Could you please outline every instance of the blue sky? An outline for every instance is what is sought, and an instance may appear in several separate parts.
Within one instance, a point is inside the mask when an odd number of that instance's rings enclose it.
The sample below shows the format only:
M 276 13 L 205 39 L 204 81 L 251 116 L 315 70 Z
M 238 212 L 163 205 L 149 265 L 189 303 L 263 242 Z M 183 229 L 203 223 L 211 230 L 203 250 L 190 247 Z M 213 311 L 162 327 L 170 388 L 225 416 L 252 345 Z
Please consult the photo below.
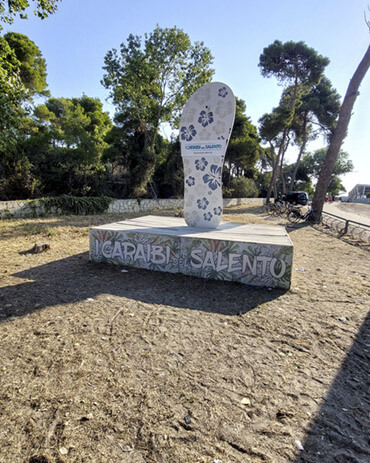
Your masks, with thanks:
M 258 67 L 259 57 L 263 50 L 275 40 L 288 41 L 303 41 L 331 61 L 325 73 L 341 96 L 345 94 L 348 84 L 370 41 L 370 34 L 364 20 L 364 14 L 367 9 L 368 0 L 249 0 L 209 1 L 189 0 L 185 2 L 174 0 L 62 0 L 56 14 L 42 21 L 29 14 L 29 20 L 18 20 L 4 29 L 27 34 L 38 46 L 47 62 L 49 90 L 54 97 L 77 97 L 84 94 L 102 99 L 106 110 L 113 111 L 112 107 L 106 100 L 107 92 L 100 83 L 104 56 L 108 50 L 119 47 L 120 43 L 125 41 L 130 33 L 143 36 L 146 32 L 150 32 L 157 26 L 182 28 L 190 37 L 191 41 L 202 41 L 211 51 L 214 57 L 215 81 L 225 82 L 232 88 L 236 96 L 243 99 L 248 107 L 246 113 L 256 125 L 259 118 L 278 104 L 282 89 L 274 78 L 263 78 Z M 370 72 L 363 81 L 343 148 L 348 152 L 355 165 L 355 172 L 343 177 L 343 182 L 348 191 L 357 183 L 370 183 Z M 311 145 L 311 150 L 325 146 L 324 141 L 320 140 Z M 295 151 L 291 150 L 288 160 L 294 161 Z

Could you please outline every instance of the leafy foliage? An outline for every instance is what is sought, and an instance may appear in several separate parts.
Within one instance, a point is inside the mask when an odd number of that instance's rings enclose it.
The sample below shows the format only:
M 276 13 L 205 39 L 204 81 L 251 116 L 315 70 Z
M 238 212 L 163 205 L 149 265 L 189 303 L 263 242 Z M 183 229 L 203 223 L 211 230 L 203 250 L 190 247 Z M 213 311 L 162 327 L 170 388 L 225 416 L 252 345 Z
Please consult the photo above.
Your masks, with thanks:
M 110 91 L 110 96 L 117 110 L 115 120 L 121 131 L 115 130 L 112 134 L 115 139 L 115 153 L 115 158 L 128 159 L 133 172 L 131 180 L 135 180 L 135 185 L 131 182 L 131 191 L 134 196 L 141 197 L 148 195 L 148 185 L 151 185 L 158 154 L 157 143 L 159 128 L 162 123 L 169 122 L 173 127 L 177 125 L 182 107 L 190 95 L 198 88 L 210 80 L 213 72 L 210 68 L 212 57 L 210 51 L 200 42 L 192 44 L 188 35 L 176 27 L 163 29 L 158 26 L 150 34 L 146 34 L 144 40 L 138 36 L 130 35 L 125 43 L 121 44 L 120 53 L 114 48 L 105 55 L 104 66 L 105 74 L 101 83 Z
M 32 40 L 31 40 L 24 34 L 9 32 L 4 37 L 8 43 L 9 47 L 13 50 L 16 57 L 19 62 L 19 75 L 22 82 L 26 88 L 30 97 L 35 94 L 47 96 L 49 93 L 46 89 L 47 85 L 46 78 L 46 63 L 39 49 Z
M 296 189 L 307 191 L 311 196 L 314 192 L 313 185 L 319 177 L 322 169 L 327 151 L 326 147 L 311 153 L 304 154 L 297 170 L 297 181 Z M 332 195 L 338 195 L 340 191 L 345 191 L 340 179 L 341 176 L 353 171 L 354 167 L 347 152 L 341 150 L 334 167 L 331 177 L 328 189 L 328 193 Z M 287 166 L 285 171 L 287 176 L 291 175 L 292 167 L 294 166 Z
M 325 67 L 329 64 L 329 59 L 317 54 L 315 50 L 309 47 L 303 41 L 297 42 L 289 41 L 283 44 L 280 40 L 275 40 L 274 43 L 264 49 L 260 57 L 259 65 L 263 76 L 268 77 L 274 76 L 283 84 L 285 83 L 297 85 L 305 85 L 309 88 L 313 85 L 318 84 L 320 80 Z
M 318 179 L 322 168 L 327 151 L 326 147 L 318 150 L 311 154 L 310 153 L 305 155 L 302 160 L 302 163 L 306 168 L 309 173 L 313 178 Z M 354 167 L 352 162 L 349 158 L 348 152 L 341 150 L 334 166 L 332 174 L 335 176 L 339 176 L 353 171 Z
M 21 34 L 9 33 L 0 38 L 0 154 L 14 147 L 20 120 L 24 116 L 25 108 L 20 105 L 37 93 L 46 95 L 46 65 L 39 49 L 27 36 Z M 29 0 L 0 0 L 0 33 L 3 29 L 1 22 L 11 24 L 15 16 L 19 15 L 22 18 L 27 18 L 25 11 L 30 5 Z M 35 7 L 34 12 L 41 20 L 56 11 L 58 0 L 32 0 Z
M 245 114 L 246 109 L 246 105 L 243 100 L 236 98 L 236 111 L 235 120 L 226 155 L 224 176 L 224 180 L 228 187 L 230 187 L 230 183 L 233 177 L 242 175 L 253 176 L 256 162 L 259 158 L 262 149 L 258 135 L 257 129 Z
M 184 191 L 184 176 L 183 165 L 179 140 L 173 140 L 167 145 L 166 150 L 163 150 L 157 161 L 157 165 L 153 179 L 157 189 L 157 193 L 160 198 L 178 197 L 183 195 Z
M 309 93 L 303 96 L 302 101 L 302 105 L 300 109 L 300 113 L 305 112 L 310 114 L 312 123 L 317 124 L 323 132 L 327 134 L 329 139 L 335 129 L 340 107 L 340 96 L 332 86 L 330 81 L 327 77 L 323 76 L 317 85 L 312 87 Z
M 105 137 L 112 125 L 108 114 L 102 110 L 102 104 L 98 99 L 90 98 L 85 95 L 80 98 L 67 99 L 63 98 L 51 98 L 45 104 L 35 108 L 33 132 L 25 143 L 25 148 L 30 158 L 34 164 L 41 167 L 43 185 L 45 193 L 54 194 L 64 192 L 76 195 L 92 195 L 101 194 L 106 179 L 105 170 L 101 163 L 101 157 L 106 146 Z
M 176 27 L 163 29 L 157 26 L 154 31 L 146 35 L 143 44 L 141 37 L 130 34 L 127 40 L 127 44 L 121 43 L 120 54 L 114 48 L 105 55 L 105 73 L 102 82 L 105 88 L 109 89 L 112 100 L 121 116 L 132 121 L 139 126 L 144 123 L 146 130 L 157 129 L 161 122 L 169 122 L 175 125 L 179 118 L 180 112 L 187 99 L 198 88 L 210 80 L 213 72 L 209 67 L 212 61 L 212 56 L 209 50 L 202 43 L 196 42 L 193 46 L 188 35 Z
M 2 174 L 0 180 L 0 198 L 7 200 L 27 198 L 35 197 L 39 191 L 40 183 L 39 179 L 33 175 L 33 167 L 28 158 L 20 153 L 18 156 L 16 152 L 16 155 L 3 158 L 2 163 Z
M 93 197 L 77 197 L 65 194 L 57 197 L 43 198 L 36 199 L 30 203 L 31 207 L 43 206 L 46 214 L 54 214 L 56 213 L 64 215 L 74 214 L 79 215 L 87 215 L 100 214 L 106 212 L 112 200 L 113 199 L 105 196 Z
M 0 172 L 1 176 L 0 183 L 0 193 L 2 198 L 9 199 L 33 197 L 38 192 L 40 184 L 38 178 L 33 175 L 33 165 L 21 147 L 23 141 L 27 135 L 24 130 L 27 125 L 28 108 L 26 103 L 30 100 L 33 94 L 44 92 L 46 85 L 46 65 L 37 46 L 24 35 L 10 33 L 0 38 Z
M 19 15 L 23 19 L 27 19 L 27 13 L 24 13 L 30 5 L 30 2 L 27 0 L 0 0 L 0 22 L 4 22 L 10 24 L 12 23 L 15 16 Z M 40 19 L 44 19 L 48 16 L 56 11 L 57 7 L 57 2 L 62 0 L 31 0 L 34 4 L 34 14 L 40 18 Z M 0 23 L 0 31 L 3 29 Z
M 271 115 L 265 115 L 261 118 L 262 126 L 261 136 L 269 142 L 271 146 L 275 145 L 277 152 L 273 168 L 273 173 L 267 194 L 268 203 L 273 187 L 275 196 L 277 195 L 276 186 L 278 175 L 282 168 L 285 153 L 290 141 L 289 136 L 297 109 L 301 106 L 303 96 L 307 94 L 313 86 L 318 85 L 322 77 L 325 68 L 329 62 L 328 58 L 323 57 L 303 42 L 295 42 L 289 41 L 284 44 L 276 39 L 274 43 L 264 49 L 261 55 L 259 64 L 262 75 L 266 77 L 275 76 L 281 84 L 285 85 L 279 107 L 274 109 Z M 285 193 L 285 183 L 282 177 L 283 193 Z
M 0 153 L 5 149 L 10 140 L 13 140 L 15 135 L 19 116 L 22 110 L 20 105 L 25 96 L 25 89 L 20 76 L 20 64 L 14 52 L 4 38 L 0 36 Z
M 3 177 L 0 186 L 1 197 L 5 199 L 14 199 L 44 195 L 69 194 L 95 196 L 103 193 L 106 183 L 106 170 L 101 161 L 102 154 L 107 145 L 104 139 L 112 124 L 108 114 L 102 111 L 102 104 L 99 100 L 85 96 L 78 98 L 67 99 L 63 98 L 50 98 L 46 103 L 35 108 L 32 120 L 28 118 L 23 119 L 22 129 L 17 137 L 17 142 L 13 149 L 8 148 L 4 154 L 2 162 Z M 27 168 L 19 169 L 20 161 L 26 164 Z
M 191 43 L 188 35 L 178 28 L 157 28 L 143 37 L 130 35 L 117 52 L 114 48 L 106 54 L 102 84 L 108 89 L 116 110 L 114 126 L 99 100 L 84 95 L 79 98 L 50 98 L 31 112 L 32 96 L 48 95 L 46 79 L 46 63 L 36 44 L 23 34 L 9 33 L 0 38 L 0 199 L 11 199 L 61 195 L 61 207 L 51 198 L 43 200 L 52 207 L 77 211 L 89 210 L 80 197 L 99 197 L 103 194 L 121 197 L 175 197 L 183 194 L 183 168 L 178 140 L 167 141 L 160 134 L 161 124 L 166 123 L 176 129 L 184 103 L 197 88 L 210 81 L 213 74 L 211 53 L 202 42 Z M 259 133 L 245 113 L 246 107 L 244 100 L 236 99 L 236 117 L 227 152 L 223 175 L 225 195 L 240 196 L 270 195 L 272 186 L 277 190 L 288 179 L 293 184 L 296 176 L 299 188 L 312 192 L 312 183 L 317 179 L 326 151 L 319 150 L 313 154 L 304 154 L 306 144 L 319 131 L 331 139 L 336 127 L 339 108 L 339 96 L 322 73 L 329 61 L 302 42 L 275 42 L 261 53 L 259 65 L 264 76 L 275 76 L 284 87 L 279 106 L 261 117 Z M 0 21 L 10 22 L 17 15 L 24 17 L 30 2 L 26 0 L 0 1 Z M 335 192 L 342 187 L 339 176 L 354 169 L 345 152 L 333 172 L 329 190 Z M 55 11 L 59 0 L 34 0 L 35 12 L 41 19 Z M 295 166 L 283 166 L 284 152 L 293 139 L 301 149 Z M 261 173 L 255 168 L 260 160 Z M 261 140 L 269 146 L 261 148 Z
M 116 123 L 107 135 L 106 140 L 109 145 L 103 155 L 103 160 L 110 163 L 111 179 L 114 194 L 121 194 L 119 196 L 140 198 L 148 195 L 155 196 L 156 192 L 153 182 L 153 176 L 156 169 L 165 155 L 167 143 L 159 134 L 156 137 L 154 146 L 149 150 L 146 146 L 146 134 L 139 130 L 129 134 L 125 125 L 119 123 L 119 117 L 115 118 Z M 149 193 L 147 189 L 148 185 L 152 189 Z
M 226 188 L 224 191 L 225 197 L 239 198 L 243 198 L 258 197 L 259 191 L 258 187 L 253 179 L 241 176 L 232 179 L 230 188 Z
M 305 151 L 308 141 L 315 139 L 319 133 L 325 134 L 329 140 L 335 128 L 340 108 L 340 96 L 332 86 L 330 81 L 324 75 L 319 83 L 311 88 L 310 92 L 302 97 L 300 105 L 295 112 L 292 128 L 295 138 L 295 143 L 301 147 L 290 180 L 289 190 L 293 191 L 296 177 L 301 157 Z

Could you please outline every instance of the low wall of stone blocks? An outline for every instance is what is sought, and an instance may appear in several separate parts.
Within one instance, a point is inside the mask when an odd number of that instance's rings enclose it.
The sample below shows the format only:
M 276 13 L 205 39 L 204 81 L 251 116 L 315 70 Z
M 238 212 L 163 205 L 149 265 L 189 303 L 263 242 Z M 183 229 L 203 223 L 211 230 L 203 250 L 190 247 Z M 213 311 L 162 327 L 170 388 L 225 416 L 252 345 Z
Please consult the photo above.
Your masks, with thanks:
M 123 199 L 121 200 L 112 200 L 106 212 L 109 213 L 123 213 L 146 212 L 158 210 L 162 210 L 179 209 L 183 208 L 183 199 Z M 17 201 L 0 201 L 0 219 L 37 217 L 44 216 L 46 212 L 41 203 L 33 200 L 31 208 L 30 201 Z M 224 207 L 241 205 L 256 206 L 263 206 L 263 198 L 225 198 L 223 201 Z M 57 215 L 57 210 L 54 214 Z

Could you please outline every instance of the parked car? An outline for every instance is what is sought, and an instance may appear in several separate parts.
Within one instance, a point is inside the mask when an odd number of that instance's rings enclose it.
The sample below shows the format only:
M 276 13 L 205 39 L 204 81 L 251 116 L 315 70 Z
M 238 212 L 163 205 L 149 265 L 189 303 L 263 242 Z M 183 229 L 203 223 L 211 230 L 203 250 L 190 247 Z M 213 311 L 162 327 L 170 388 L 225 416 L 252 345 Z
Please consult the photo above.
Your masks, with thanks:
M 285 201 L 291 204 L 302 205 L 307 205 L 309 199 L 307 193 L 302 191 L 298 192 L 292 191 L 293 192 L 288 192 L 285 196 Z

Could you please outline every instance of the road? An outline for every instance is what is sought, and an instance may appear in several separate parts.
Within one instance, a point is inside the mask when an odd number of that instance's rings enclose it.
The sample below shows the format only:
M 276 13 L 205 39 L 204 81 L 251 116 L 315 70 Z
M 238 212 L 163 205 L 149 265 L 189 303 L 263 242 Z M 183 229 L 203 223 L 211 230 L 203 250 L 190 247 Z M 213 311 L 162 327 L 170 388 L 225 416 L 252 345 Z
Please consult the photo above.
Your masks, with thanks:
M 351 220 L 357 222 L 370 226 L 370 204 L 348 203 L 343 203 L 339 202 L 325 203 L 323 210 L 329 213 L 343 218 L 347 220 Z

